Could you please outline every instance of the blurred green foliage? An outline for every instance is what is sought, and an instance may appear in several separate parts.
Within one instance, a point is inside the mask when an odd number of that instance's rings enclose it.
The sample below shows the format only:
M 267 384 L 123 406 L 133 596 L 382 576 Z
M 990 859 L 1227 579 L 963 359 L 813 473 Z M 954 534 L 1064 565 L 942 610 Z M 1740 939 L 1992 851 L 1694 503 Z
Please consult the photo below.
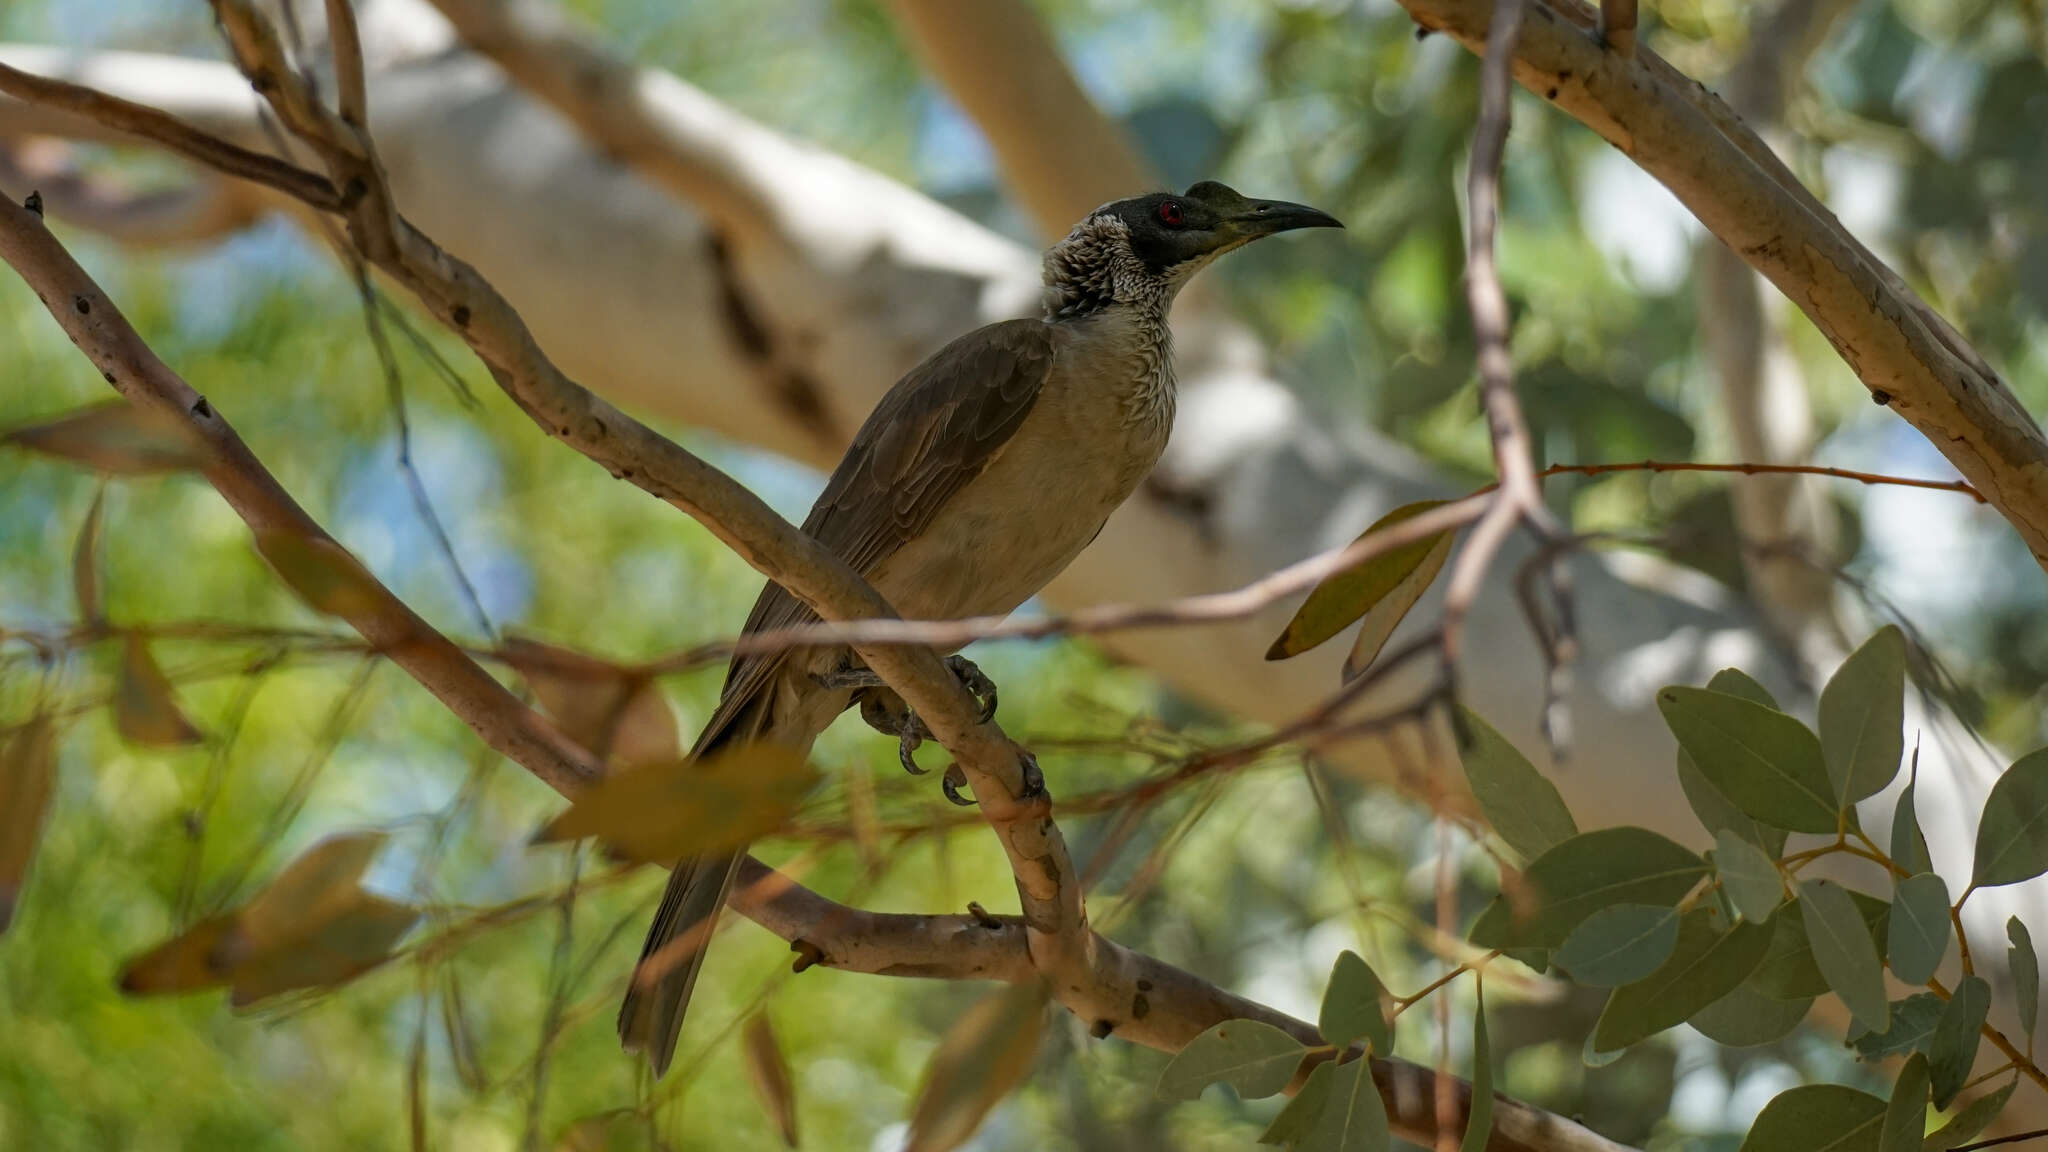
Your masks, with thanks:
M 66 716 L 55 803 L 21 908 L 0 953 L 0 1148 L 404 1148 L 415 1098 L 434 1148 L 547 1147 L 576 1120 L 660 1097 L 659 1130 L 676 1146 L 772 1147 L 773 1126 L 744 1085 L 735 1023 L 764 998 L 792 1062 L 809 1147 L 893 1147 L 926 1056 L 978 990 L 813 971 L 791 980 L 782 944 L 742 924 L 714 952 L 671 1081 L 650 1087 L 616 1048 L 610 1017 L 659 882 L 525 842 L 560 803 L 519 771 L 482 756 L 469 733 L 394 669 L 367 670 L 350 644 L 284 643 L 254 628 L 339 635 L 278 586 L 232 513 L 196 478 L 116 480 L 105 508 L 103 588 L 114 623 L 172 628 L 154 647 L 209 743 L 173 754 L 124 747 L 102 706 Z M 1350 222 L 1349 244 L 1253 248 L 1218 271 L 1302 390 L 1340 426 L 1375 427 L 1474 483 L 1487 471 L 1462 300 L 1459 200 L 1475 65 L 1456 45 L 1421 41 L 1395 5 L 1341 0 L 1048 0 L 1041 6 L 1083 77 L 1176 186 L 1205 176 L 1326 206 Z M 1999 366 L 2029 406 L 2048 404 L 2048 87 L 2040 6 L 1865 0 L 1841 26 L 1792 100 L 1788 160 Z M 1110 861 L 1092 908 L 1124 941 L 1297 1014 L 1312 1014 L 1334 955 L 1354 947 L 1397 992 L 1428 981 L 1430 820 L 1414 805 L 1281 759 L 1164 803 Z M 394 414 L 351 286 L 301 235 L 271 223 L 205 254 L 137 255 L 74 238 L 89 266 L 166 360 L 209 396 L 299 500 L 401 595 L 453 635 L 484 643 L 395 470 Z M 1699 336 L 1691 271 L 1698 234 L 1668 197 L 1588 133 L 1524 95 L 1510 149 L 1503 251 L 1523 387 L 1541 456 L 1559 461 L 1728 456 L 1717 391 Z M 470 403 L 401 339 L 415 459 L 488 613 L 501 626 L 618 659 L 644 659 L 732 633 L 759 581 L 707 534 L 535 432 L 451 341 L 431 338 L 476 393 Z M 615 45 L 765 120 L 919 185 L 1028 241 L 968 123 L 926 83 L 873 0 L 575 0 Z M 114 990 L 121 961 L 247 893 L 324 833 L 369 825 L 394 837 L 370 885 L 432 909 L 413 944 L 442 938 L 491 908 L 581 885 L 569 916 L 553 904 L 382 968 L 344 990 L 236 1017 L 217 994 L 135 1001 Z M 1492 989 L 1500 1088 L 1629 1142 L 1730 1148 L 1772 1089 L 1844 1069 L 1839 1041 L 1805 1030 L 1764 1048 L 1732 1053 L 1684 1030 L 1599 1067 L 1580 1058 L 1600 997 L 1537 1005 Z M 1952 580 L 1923 587 L 1882 521 L 1904 514 L 1888 494 L 1843 493 L 1857 575 L 1927 625 L 1991 735 L 2030 744 L 2044 734 L 2032 690 L 2048 673 L 2048 607 L 2031 561 L 1993 518 L 1939 504 Z M 65 464 L 0 450 L 0 729 L 55 699 L 91 705 L 110 689 L 118 643 L 43 652 L 74 622 L 69 553 L 99 480 Z M 1170 1110 L 1151 1094 L 1164 1056 L 1087 1039 L 1082 1025 L 1056 1014 L 1029 1086 L 984 1129 L 981 1149 L 1245 1148 L 1278 1108 L 1217 1095 Z M 1232 735 L 1082 644 L 978 652 L 1003 687 L 1005 725 L 1039 743 L 1064 799 Z M 973 826 L 896 845 L 877 874 L 858 845 L 774 844 L 821 891 L 894 911 L 1014 906 L 997 846 Z M 1689 533 L 1682 557 L 1739 586 L 1726 484 L 1699 476 L 1553 480 L 1550 492 L 1586 524 Z M 0 277 L 1 427 L 103 400 L 104 387 L 18 282 Z M 0 8 L 0 34 L 24 40 L 216 53 L 203 6 L 17 0 Z M 1869 404 L 1817 334 L 1780 302 L 1827 433 L 1822 459 L 1930 475 L 1944 467 L 1910 430 Z M 1710 83 L 1744 46 L 1749 6 L 1725 0 L 1659 4 L 1646 41 Z M 935 790 L 902 777 L 887 743 L 844 723 L 819 748 L 827 772 L 873 780 L 885 824 L 937 812 Z M 680 430 L 690 446 L 807 504 L 807 479 Z M 686 733 L 711 707 L 716 670 L 663 680 Z M 1427 1061 L 1434 1034 L 1418 1012 L 1399 1021 L 1398 1051 Z M 1068 818 L 1077 860 L 1102 848 L 1111 820 Z M 1475 860 L 1464 885 L 1468 917 L 1489 894 L 1490 867 Z M 1166 870 L 1133 901 L 1117 898 L 1166 849 Z M 810 818 L 838 820 L 848 801 L 834 790 Z M 233 625 L 230 639 L 175 632 L 194 623 Z

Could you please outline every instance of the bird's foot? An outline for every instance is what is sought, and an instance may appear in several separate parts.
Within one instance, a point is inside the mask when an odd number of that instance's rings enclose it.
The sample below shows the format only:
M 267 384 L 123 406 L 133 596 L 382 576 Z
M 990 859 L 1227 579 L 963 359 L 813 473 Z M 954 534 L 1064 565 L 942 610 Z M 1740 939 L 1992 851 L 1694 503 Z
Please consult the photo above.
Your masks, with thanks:
M 1029 800 L 1045 794 L 1045 782 L 1043 774 L 1034 754 L 1020 747 L 1018 753 L 1022 776 L 1022 787 L 1018 800 Z M 966 786 L 967 782 L 964 772 L 957 763 L 948 767 L 942 779 L 942 790 L 949 801 L 960 806 L 973 806 L 976 802 L 973 798 L 962 794 L 960 789 Z
M 898 742 L 899 764 L 912 775 L 925 775 L 929 771 L 917 765 L 914 754 L 924 741 L 932 738 L 930 731 L 920 718 L 890 689 L 879 687 L 861 689 L 856 696 L 863 721 L 879 733 L 895 737 Z
M 863 666 L 849 664 L 830 672 L 812 674 L 813 683 L 830 690 L 852 689 L 864 722 L 880 733 L 898 738 L 899 764 L 912 775 L 925 775 L 930 771 L 917 765 L 915 753 L 922 743 L 933 738 L 930 729 L 878 675 Z M 946 659 L 946 666 L 977 701 L 979 721 L 986 722 L 994 716 L 998 705 L 997 686 L 974 662 L 956 654 Z M 950 802 L 969 807 L 975 802 L 959 791 L 967 781 L 958 766 L 951 766 L 942 781 L 942 789 Z M 1042 777 L 1037 776 L 1035 761 L 1028 761 L 1032 778 L 1042 787 Z
M 954 655 L 945 658 L 945 664 L 961 684 L 976 699 L 979 721 L 986 722 L 995 716 L 998 705 L 997 685 L 972 661 L 963 656 Z M 864 666 L 851 663 L 827 673 L 812 673 L 813 682 L 826 689 L 853 689 L 858 695 L 874 692 L 893 692 L 882 678 Z M 890 734 L 895 734 L 895 728 L 881 729 Z
M 977 801 L 972 797 L 964 794 L 959 790 L 967 784 L 965 772 L 955 763 L 948 766 L 942 778 L 941 788 L 948 801 L 958 806 L 969 807 L 976 805 Z
M 972 661 L 958 654 L 946 658 L 945 663 L 966 690 L 975 697 L 979 708 L 979 721 L 986 723 L 996 715 L 998 703 L 997 685 Z

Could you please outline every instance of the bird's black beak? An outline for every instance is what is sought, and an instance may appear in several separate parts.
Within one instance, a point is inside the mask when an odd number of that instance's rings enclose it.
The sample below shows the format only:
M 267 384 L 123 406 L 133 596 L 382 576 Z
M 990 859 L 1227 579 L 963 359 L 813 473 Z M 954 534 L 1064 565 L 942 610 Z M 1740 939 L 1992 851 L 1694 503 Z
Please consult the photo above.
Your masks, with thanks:
M 1256 238 L 1296 229 L 1325 227 L 1342 228 L 1341 222 L 1326 212 L 1302 204 L 1273 200 L 1246 200 L 1227 217 L 1225 223 L 1228 228 L 1247 238 Z

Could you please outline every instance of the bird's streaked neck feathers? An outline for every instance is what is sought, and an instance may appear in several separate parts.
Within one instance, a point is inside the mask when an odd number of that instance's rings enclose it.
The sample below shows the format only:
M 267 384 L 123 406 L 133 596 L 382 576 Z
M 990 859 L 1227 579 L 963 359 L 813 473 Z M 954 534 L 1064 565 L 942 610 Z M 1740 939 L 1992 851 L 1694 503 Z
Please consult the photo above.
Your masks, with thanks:
M 1048 321 L 1081 318 L 1121 305 L 1163 319 L 1176 292 L 1208 259 L 1191 260 L 1168 269 L 1164 275 L 1152 271 L 1133 253 L 1128 226 L 1117 216 L 1099 213 L 1082 220 L 1065 239 L 1047 251 L 1044 258 L 1045 312 Z

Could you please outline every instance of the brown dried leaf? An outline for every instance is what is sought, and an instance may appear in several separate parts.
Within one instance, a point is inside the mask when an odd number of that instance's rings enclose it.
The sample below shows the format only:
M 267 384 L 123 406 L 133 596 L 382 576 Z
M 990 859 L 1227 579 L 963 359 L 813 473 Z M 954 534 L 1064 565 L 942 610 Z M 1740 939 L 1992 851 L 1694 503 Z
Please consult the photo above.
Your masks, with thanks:
M 151 995 L 184 992 L 224 985 L 228 980 L 231 954 L 235 952 L 236 918 L 232 913 L 205 919 L 179 935 L 125 963 L 119 981 L 120 990 L 129 995 Z
M 359 880 L 387 840 L 383 832 L 355 832 L 323 838 L 291 862 L 239 913 L 252 950 L 262 949 L 299 931 L 298 925 L 313 924 L 349 906 L 360 892 Z
M 120 986 L 131 995 L 176 992 L 232 984 L 231 1002 L 236 1008 L 291 990 L 340 984 L 385 962 L 398 940 L 420 919 L 418 910 L 362 891 L 358 882 L 386 838 L 375 832 L 340 835 L 321 841 L 291 863 L 245 908 L 206 920 L 126 965 Z
M 775 1123 L 786 1145 L 791 1148 L 798 1147 L 795 1093 L 789 1064 L 766 1012 L 757 1012 L 747 1022 L 742 1036 L 749 1079 L 764 1109 Z
M 499 654 L 528 682 L 545 711 L 580 745 L 613 764 L 632 765 L 682 760 L 682 747 L 674 716 L 650 673 L 598 660 L 572 650 L 518 637 L 507 640 Z
M 116 726 L 123 738 L 134 744 L 155 747 L 172 747 L 199 743 L 203 738 L 201 732 L 187 719 L 177 704 L 173 687 L 152 656 L 146 643 L 139 636 L 129 635 L 124 642 L 122 659 L 114 702 Z
M 274 935 L 286 925 L 269 925 L 262 946 L 233 964 L 230 1004 L 239 1008 L 291 990 L 339 985 L 387 961 L 395 944 L 421 919 L 419 910 L 353 888 L 346 903 L 324 903 L 321 916 L 293 922 L 290 936 Z M 253 911 L 243 913 L 245 928 Z
M 625 859 L 664 864 L 686 857 L 734 849 L 781 829 L 814 785 L 819 776 L 800 753 L 781 745 L 754 742 L 688 764 L 658 763 L 633 767 L 611 775 L 582 794 L 535 837 L 537 843 L 598 837 Z
M 99 539 L 106 488 L 102 483 L 77 536 L 73 557 L 73 582 L 80 620 L 87 624 L 96 624 L 105 620 L 101 601 L 99 571 Z
M 1346 670 L 1361 657 L 1367 663 L 1442 567 L 1452 534 L 1443 533 L 1409 543 L 1328 578 L 1315 588 L 1265 655 L 1268 660 L 1284 659 L 1309 651 L 1337 635 L 1351 624 L 1385 606 L 1379 617 L 1368 619 L 1366 631 Z M 1398 507 L 1374 522 L 1360 538 L 1407 520 L 1444 504 L 1441 500 L 1425 500 Z M 1367 645 L 1366 639 L 1377 631 L 1377 640 Z
M 32 860 L 53 788 L 55 760 L 54 735 L 47 719 L 38 715 L 13 733 L 0 750 L 0 933 L 8 928 L 29 866 Z
M 289 532 L 257 532 L 255 542 L 258 551 L 292 590 L 310 607 L 320 612 L 347 618 L 366 614 L 382 604 L 381 586 L 360 561 L 334 540 L 323 536 L 309 537 Z
M 195 470 L 204 464 L 203 446 L 181 421 L 156 409 L 120 400 L 85 407 L 50 422 L 13 429 L 0 437 L 0 444 L 12 444 L 48 455 L 71 460 L 110 474 L 136 475 Z
M 952 1152 L 973 1136 L 987 1114 L 1026 1077 L 1036 1057 L 1049 990 L 1043 983 L 1035 981 L 998 990 L 975 1005 L 948 1032 L 930 1059 L 923 1087 L 913 1111 L 905 1152 Z
M 1445 534 L 1434 538 L 1436 542 L 1424 558 L 1421 565 L 1405 577 L 1382 599 L 1373 604 L 1362 617 L 1359 632 L 1342 669 L 1342 678 L 1347 683 L 1363 673 L 1377 657 L 1396 628 L 1432 584 L 1445 565 L 1454 543 L 1453 535 Z
M 629 1110 L 619 1110 L 585 1118 L 570 1125 L 557 1140 L 554 1152 L 653 1152 L 664 1147 L 655 1135 L 652 1122 L 648 1117 Z

